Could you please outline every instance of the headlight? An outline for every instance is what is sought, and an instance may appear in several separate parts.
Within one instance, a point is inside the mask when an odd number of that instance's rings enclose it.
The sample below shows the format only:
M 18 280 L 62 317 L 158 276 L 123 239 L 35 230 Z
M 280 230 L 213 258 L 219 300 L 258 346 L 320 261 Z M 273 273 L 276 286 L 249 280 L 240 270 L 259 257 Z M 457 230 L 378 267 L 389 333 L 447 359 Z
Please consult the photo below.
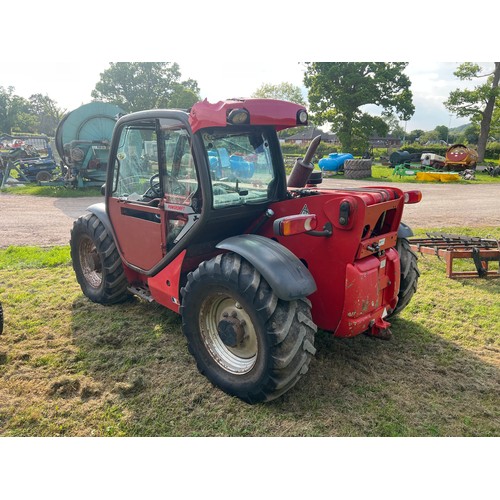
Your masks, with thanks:
M 227 117 L 227 122 L 231 124 L 236 125 L 246 124 L 250 122 L 249 112 L 245 109 L 234 109 L 229 112 L 229 113 Z

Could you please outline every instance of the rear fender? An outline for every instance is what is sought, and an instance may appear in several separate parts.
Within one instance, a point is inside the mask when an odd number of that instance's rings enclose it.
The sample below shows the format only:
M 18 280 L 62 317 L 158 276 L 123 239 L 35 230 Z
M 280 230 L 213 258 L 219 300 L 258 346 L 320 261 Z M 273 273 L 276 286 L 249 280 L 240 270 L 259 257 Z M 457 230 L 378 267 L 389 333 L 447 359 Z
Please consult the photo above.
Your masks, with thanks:
M 244 234 L 225 239 L 218 244 L 217 248 L 234 252 L 249 261 L 260 273 L 280 299 L 289 301 L 306 297 L 316 291 L 316 284 L 311 274 L 305 265 L 287 248 L 273 240 L 259 235 L 251 234 Z
M 409 226 L 401 222 L 398 229 L 398 233 L 397 234 L 398 238 L 406 238 L 410 237 L 414 235 L 413 232 Z

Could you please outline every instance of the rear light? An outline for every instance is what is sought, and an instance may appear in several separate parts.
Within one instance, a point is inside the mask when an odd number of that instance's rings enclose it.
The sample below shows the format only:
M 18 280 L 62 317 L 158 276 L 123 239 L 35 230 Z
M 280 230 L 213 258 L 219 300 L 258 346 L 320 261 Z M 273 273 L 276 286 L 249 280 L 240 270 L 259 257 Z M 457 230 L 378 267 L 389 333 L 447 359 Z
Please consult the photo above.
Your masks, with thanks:
M 288 236 L 298 234 L 315 230 L 317 226 L 316 214 L 310 214 L 304 215 L 300 214 L 296 215 L 283 217 L 274 221 L 273 230 L 275 235 L 284 236 Z
M 404 203 L 407 204 L 411 204 L 418 203 L 422 200 L 422 195 L 421 191 L 415 190 L 414 191 L 410 191 L 404 192 Z

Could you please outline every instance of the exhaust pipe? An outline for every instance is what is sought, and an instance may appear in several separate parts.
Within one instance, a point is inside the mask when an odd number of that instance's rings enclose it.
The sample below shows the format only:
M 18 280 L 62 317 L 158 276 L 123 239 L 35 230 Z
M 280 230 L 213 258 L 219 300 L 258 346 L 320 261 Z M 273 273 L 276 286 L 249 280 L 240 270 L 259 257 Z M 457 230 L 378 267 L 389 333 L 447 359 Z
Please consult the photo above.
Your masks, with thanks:
M 300 188 L 305 186 L 314 167 L 311 161 L 321 140 L 321 136 L 317 135 L 311 142 L 304 157 L 305 158 L 297 158 L 287 183 L 288 187 Z

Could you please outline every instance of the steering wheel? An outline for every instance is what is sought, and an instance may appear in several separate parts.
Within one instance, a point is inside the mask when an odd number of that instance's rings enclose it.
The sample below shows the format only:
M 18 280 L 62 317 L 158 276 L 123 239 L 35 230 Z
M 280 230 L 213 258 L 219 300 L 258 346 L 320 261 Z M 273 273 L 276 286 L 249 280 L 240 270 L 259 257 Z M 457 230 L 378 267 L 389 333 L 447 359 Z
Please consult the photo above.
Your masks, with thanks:
M 150 186 L 150 190 L 156 197 L 160 198 L 162 195 L 160 189 L 159 176 L 158 172 L 157 174 L 155 174 L 151 177 L 149 182 Z
M 186 187 L 173 176 L 167 175 L 167 183 L 168 185 L 166 190 L 168 194 L 181 195 L 186 195 Z M 157 198 L 162 196 L 161 190 L 160 192 L 159 173 L 153 175 L 150 179 L 150 189 Z

